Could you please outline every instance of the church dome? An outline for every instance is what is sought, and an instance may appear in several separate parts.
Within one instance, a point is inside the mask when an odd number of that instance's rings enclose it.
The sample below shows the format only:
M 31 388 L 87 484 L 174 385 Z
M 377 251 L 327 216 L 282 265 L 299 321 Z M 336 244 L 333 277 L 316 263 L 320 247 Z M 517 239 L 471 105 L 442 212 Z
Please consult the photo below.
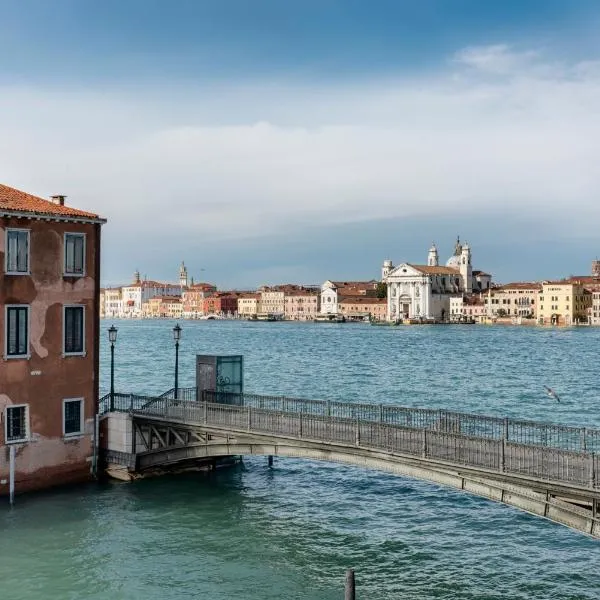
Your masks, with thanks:
M 455 255 L 453 255 L 446 263 L 446 267 L 447 267 L 459 270 L 460 266 L 460 257 Z

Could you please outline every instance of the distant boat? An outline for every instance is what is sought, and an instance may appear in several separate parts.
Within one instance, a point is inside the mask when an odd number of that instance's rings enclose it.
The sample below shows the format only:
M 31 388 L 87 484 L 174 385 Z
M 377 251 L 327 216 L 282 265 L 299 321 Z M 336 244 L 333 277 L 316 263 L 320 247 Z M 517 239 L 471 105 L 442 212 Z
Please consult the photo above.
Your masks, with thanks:
M 346 319 L 344 315 L 330 314 L 324 314 L 320 315 L 316 315 L 313 322 L 326 323 L 345 323 Z

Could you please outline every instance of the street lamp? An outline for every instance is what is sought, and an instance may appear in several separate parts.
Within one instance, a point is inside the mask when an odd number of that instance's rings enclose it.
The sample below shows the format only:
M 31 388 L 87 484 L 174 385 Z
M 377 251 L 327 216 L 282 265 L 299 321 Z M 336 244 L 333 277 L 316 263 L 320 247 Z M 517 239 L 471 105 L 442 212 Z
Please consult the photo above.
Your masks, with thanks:
M 178 361 L 179 347 L 179 343 L 181 336 L 181 332 L 182 328 L 177 324 L 173 329 L 173 333 L 175 344 L 175 381 L 174 398 L 178 400 Z
M 118 330 L 113 324 L 108 330 L 109 341 L 111 345 L 111 364 L 110 387 L 110 410 L 113 411 L 114 409 L 114 347 L 117 340 L 117 334 Z

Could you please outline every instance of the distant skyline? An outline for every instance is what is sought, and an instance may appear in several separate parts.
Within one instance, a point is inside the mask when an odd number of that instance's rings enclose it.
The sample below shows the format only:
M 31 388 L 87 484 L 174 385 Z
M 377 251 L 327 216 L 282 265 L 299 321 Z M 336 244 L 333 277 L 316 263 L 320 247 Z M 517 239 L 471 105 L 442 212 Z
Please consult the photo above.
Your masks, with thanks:
M 400 1 L 323 0 L 289 4 L 276 1 L 112 0 L 94 4 L 75 0 L 0 0 L 0 35 L 11 52 L 0 53 L 0 181 L 37 195 L 66 194 L 68 204 L 98 212 L 109 220 L 103 231 L 103 284 L 128 283 L 136 268 L 156 279 L 175 281 L 181 259 L 195 278 L 211 281 L 224 288 L 291 282 L 319 283 L 328 278 L 355 279 L 378 277 L 383 259 L 423 263 L 433 240 L 445 261 L 458 234 L 473 246 L 474 267 L 491 272 L 497 281 L 547 279 L 589 273 L 591 260 L 600 254 L 598 234 L 600 174 L 596 165 L 600 150 L 600 10 L 598 2 L 545 0 L 484 2 L 474 0 Z

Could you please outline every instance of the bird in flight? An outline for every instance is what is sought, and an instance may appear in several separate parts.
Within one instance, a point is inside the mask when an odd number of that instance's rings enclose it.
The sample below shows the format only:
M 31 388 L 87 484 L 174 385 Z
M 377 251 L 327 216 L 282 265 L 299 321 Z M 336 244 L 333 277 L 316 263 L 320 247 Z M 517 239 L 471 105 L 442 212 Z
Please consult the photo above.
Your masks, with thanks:
M 548 396 L 555 399 L 558 402 L 560 402 L 560 399 L 558 395 L 553 389 L 545 385 L 543 386 Z

